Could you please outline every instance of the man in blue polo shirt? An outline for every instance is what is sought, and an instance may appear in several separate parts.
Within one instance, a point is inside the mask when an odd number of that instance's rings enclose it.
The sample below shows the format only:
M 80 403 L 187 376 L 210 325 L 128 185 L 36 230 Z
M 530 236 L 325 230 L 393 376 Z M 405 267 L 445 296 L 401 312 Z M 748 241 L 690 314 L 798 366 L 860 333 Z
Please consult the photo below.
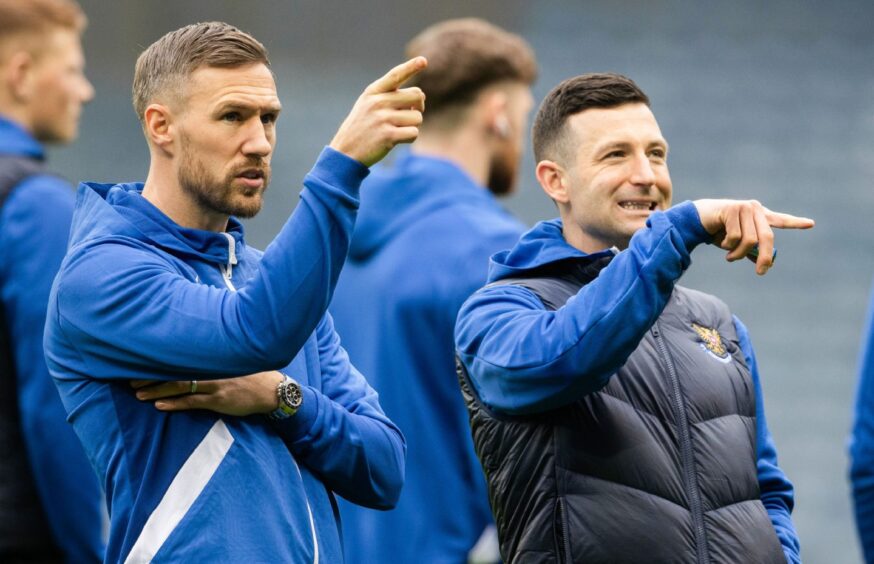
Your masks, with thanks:
M 46 311 L 51 284 L 66 250 L 74 202 L 72 187 L 46 170 L 44 144 L 69 142 L 76 138 L 81 109 L 95 94 L 84 74 L 84 59 L 79 39 L 87 21 L 80 7 L 72 0 L 0 0 L 0 250 L 0 450 L 0 561 L 97 562 L 103 557 L 101 492 L 88 461 L 68 422 L 55 386 L 46 367 L 42 345 Z
M 280 104 L 265 48 L 254 38 L 222 22 L 190 25 L 163 36 L 140 55 L 134 77 L 134 105 L 150 148 L 150 169 L 145 183 L 80 185 L 69 250 L 52 290 L 46 329 L 46 356 L 72 423 L 106 488 L 111 518 L 107 561 L 339 562 L 343 557 L 334 493 L 366 506 L 389 508 L 396 502 L 403 479 L 404 441 L 398 429 L 384 416 L 373 390 L 349 362 L 326 310 L 347 251 L 358 206 L 358 186 L 371 167 L 397 143 L 415 140 L 425 101 L 420 89 L 399 86 L 427 64 L 421 56 L 399 66 L 367 87 L 305 180 L 298 207 L 264 254 L 246 245 L 239 220 L 258 213 L 268 181 Z M 163 397 L 177 389 L 191 402 L 212 397 L 218 380 L 243 375 L 229 385 L 266 392 L 266 401 L 238 404 L 222 413 L 199 410 L 176 413 Z

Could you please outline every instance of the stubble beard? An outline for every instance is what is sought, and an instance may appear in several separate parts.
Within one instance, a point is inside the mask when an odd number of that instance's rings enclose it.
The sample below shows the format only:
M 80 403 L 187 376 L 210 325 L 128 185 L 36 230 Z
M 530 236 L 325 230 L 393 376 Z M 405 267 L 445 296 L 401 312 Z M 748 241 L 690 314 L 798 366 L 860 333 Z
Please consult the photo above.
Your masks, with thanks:
M 204 210 L 245 219 L 251 218 L 258 214 L 263 204 L 263 195 L 269 185 L 270 177 L 270 169 L 261 162 L 251 162 L 242 167 L 261 167 L 264 172 L 264 184 L 262 188 L 251 189 L 244 187 L 235 189 L 234 182 L 238 169 L 230 172 L 225 178 L 218 178 L 210 173 L 203 163 L 191 149 L 187 138 L 183 138 L 180 144 L 180 162 L 177 174 L 180 188 Z M 238 194 L 242 194 L 243 198 L 234 198 Z
M 491 158 L 486 186 L 493 195 L 497 196 L 507 196 L 515 191 L 519 162 L 519 152 L 514 144 L 508 142 L 498 151 Z

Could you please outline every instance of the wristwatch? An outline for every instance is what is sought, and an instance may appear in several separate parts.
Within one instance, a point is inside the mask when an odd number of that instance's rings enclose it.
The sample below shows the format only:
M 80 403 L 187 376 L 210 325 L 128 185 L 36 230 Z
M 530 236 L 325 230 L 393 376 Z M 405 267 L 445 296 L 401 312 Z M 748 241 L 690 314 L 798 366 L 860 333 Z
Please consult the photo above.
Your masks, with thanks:
M 277 385 L 278 408 L 268 415 L 270 418 L 276 420 L 286 419 L 294 415 L 300 409 L 303 399 L 302 388 L 295 380 L 285 375 L 285 379 Z

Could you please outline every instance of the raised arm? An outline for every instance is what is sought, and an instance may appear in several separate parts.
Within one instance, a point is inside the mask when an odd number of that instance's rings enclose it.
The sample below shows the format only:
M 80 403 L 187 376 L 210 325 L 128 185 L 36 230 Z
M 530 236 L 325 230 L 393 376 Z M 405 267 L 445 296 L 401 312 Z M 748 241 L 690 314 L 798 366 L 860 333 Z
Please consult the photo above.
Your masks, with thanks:
M 56 318 L 49 321 L 47 340 L 60 333 L 69 338 L 56 341 L 76 343 L 77 353 L 112 369 L 93 371 L 89 376 L 111 375 L 113 379 L 161 378 L 186 380 L 194 372 L 201 378 L 216 378 L 281 368 L 295 356 L 326 310 L 346 255 L 358 206 L 358 188 L 369 167 L 397 143 L 414 140 L 425 97 L 418 88 L 400 89 L 400 83 L 425 67 L 424 58 L 415 58 L 397 67 L 364 91 L 331 143 L 306 178 L 300 204 L 265 253 L 254 277 L 238 292 L 198 284 L 181 275 L 171 263 L 138 241 L 116 234 L 71 249 L 53 296 Z M 58 361 L 59 351 L 49 346 L 49 363 Z M 88 210 L 87 187 L 80 197 Z M 103 202 L 91 193 L 92 206 Z
M 501 286 L 486 288 L 473 295 L 461 309 L 456 326 L 456 344 L 458 352 L 482 401 L 493 408 L 510 414 L 546 411 L 567 403 L 603 387 L 614 372 L 622 366 L 663 310 L 676 282 L 691 262 L 689 253 L 701 242 L 714 242 L 729 251 L 728 260 L 742 258 L 758 244 L 761 251 L 757 261 L 757 272 L 763 274 L 772 263 L 773 234 L 770 227 L 803 228 L 812 227 L 813 221 L 771 212 L 756 201 L 708 200 L 678 205 L 665 212 L 654 212 L 644 228 L 634 234 L 627 249 L 617 255 L 595 280 L 584 286 L 562 308 L 549 312 L 533 293 L 521 287 Z

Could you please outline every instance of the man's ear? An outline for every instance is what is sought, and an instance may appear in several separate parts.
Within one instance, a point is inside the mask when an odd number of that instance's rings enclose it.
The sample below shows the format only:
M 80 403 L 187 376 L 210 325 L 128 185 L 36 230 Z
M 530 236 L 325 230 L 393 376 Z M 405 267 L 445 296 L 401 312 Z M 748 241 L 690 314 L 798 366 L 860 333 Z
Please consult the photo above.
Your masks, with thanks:
M 507 94 L 503 90 L 495 88 L 496 89 L 488 89 L 483 95 L 481 102 L 483 114 L 483 122 L 488 133 L 502 139 L 509 137 L 511 128 L 508 111 L 508 106 L 509 102 Z
M 152 145 L 168 151 L 174 140 L 175 128 L 172 127 L 174 117 L 171 111 L 167 106 L 157 103 L 153 103 L 148 106 L 144 112 L 143 125 L 146 137 Z
M 7 60 L 2 70 L 4 82 L 8 85 L 9 91 L 13 99 L 18 102 L 26 104 L 34 97 L 36 86 L 34 82 L 34 73 L 35 61 L 31 53 L 25 50 L 21 50 L 13 53 Z
M 566 172 L 561 165 L 553 161 L 547 160 L 542 160 L 536 166 L 536 177 L 545 193 L 558 204 L 567 204 L 569 201 L 569 180 Z

